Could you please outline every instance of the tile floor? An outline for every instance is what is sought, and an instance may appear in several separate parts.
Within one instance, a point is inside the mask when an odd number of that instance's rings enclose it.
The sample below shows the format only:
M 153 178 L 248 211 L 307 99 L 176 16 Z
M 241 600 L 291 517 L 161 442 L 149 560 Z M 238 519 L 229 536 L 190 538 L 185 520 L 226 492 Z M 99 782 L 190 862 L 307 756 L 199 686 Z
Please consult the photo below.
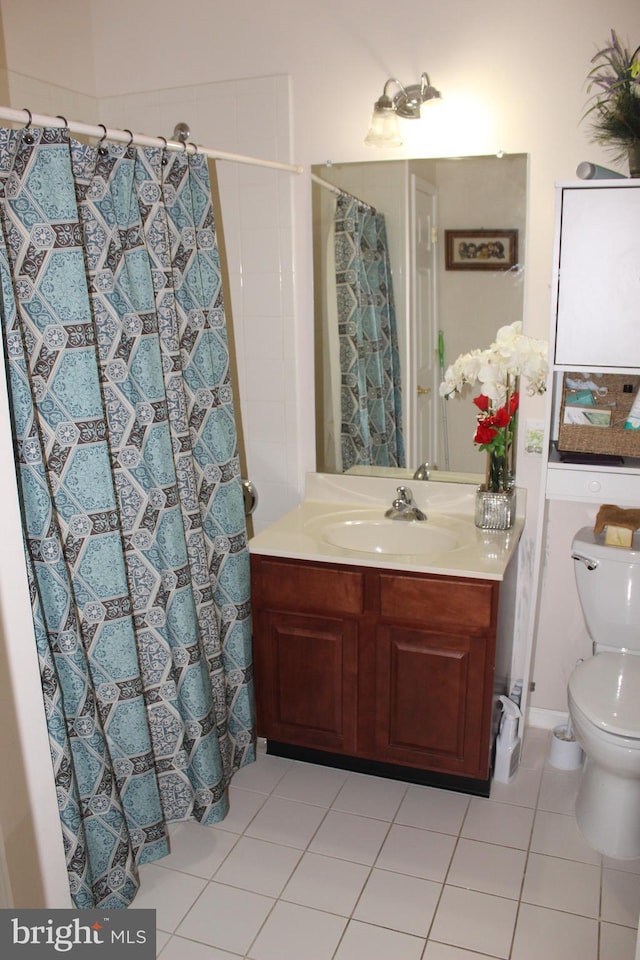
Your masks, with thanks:
M 623 862 L 604 859 L 583 842 L 571 813 L 579 774 L 555 770 L 547 762 L 548 731 L 528 730 L 521 767 L 510 785 L 494 784 L 490 800 L 267 756 L 261 751 L 256 762 L 236 775 L 230 788 L 231 810 L 225 821 L 213 828 L 184 822 L 171 828 L 172 855 L 141 870 L 142 884 L 134 906 L 157 909 L 157 948 L 162 960 L 478 960 L 633 960 L 640 907 L 640 861 Z

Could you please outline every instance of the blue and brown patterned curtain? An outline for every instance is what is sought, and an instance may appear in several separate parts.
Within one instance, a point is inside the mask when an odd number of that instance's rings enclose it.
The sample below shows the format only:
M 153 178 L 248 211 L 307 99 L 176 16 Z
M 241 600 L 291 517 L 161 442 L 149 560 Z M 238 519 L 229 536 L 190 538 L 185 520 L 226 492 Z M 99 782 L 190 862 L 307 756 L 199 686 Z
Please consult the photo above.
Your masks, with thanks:
M 72 898 L 78 908 L 128 906 L 136 895 L 137 865 L 168 853 L 167 822 L 191 818 L 210 825 L 227 813 L 227 786 L 234 771 L 254 757 L 248 557 L 219 261 L 206 159 L 152 148 L 84 145 L 71 139 L 66 129 L 0 130 L 0 302 L 27 562 L 45 704 Z
M 402 414 L 402 389 L 392 280 L 384 216 L 347 194 L 342 194 L 337 198 L 335 220 L 335 252 L 341 380 L 341 436 L 342 466 L 345 471 L 355 465 L 386 466 L 405 466 Z

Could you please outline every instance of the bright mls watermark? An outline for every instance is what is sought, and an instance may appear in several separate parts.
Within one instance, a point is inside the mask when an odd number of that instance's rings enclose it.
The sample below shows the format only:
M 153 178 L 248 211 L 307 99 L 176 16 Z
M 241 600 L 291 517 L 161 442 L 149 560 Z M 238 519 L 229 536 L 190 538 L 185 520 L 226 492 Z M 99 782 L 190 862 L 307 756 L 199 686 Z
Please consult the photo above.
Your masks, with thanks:
M 0 957 L 12 960 L 27 960 L 68 955 L 74 960 L 112 960 L 154 960 L 156 953 L 156 915 L 154 910 L 132 908 L 128 910 L 60 910 L 0 909 Z

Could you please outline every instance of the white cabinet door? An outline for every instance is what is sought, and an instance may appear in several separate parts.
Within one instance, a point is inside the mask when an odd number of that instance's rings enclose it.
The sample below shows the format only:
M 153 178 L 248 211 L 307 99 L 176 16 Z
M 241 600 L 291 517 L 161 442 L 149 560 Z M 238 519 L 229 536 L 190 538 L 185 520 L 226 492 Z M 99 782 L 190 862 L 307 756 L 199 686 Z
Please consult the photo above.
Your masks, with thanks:
M 640 366 L 640 184 L 627 187 L 563 188 L 555 362 L 559 365 L 623 367 Z

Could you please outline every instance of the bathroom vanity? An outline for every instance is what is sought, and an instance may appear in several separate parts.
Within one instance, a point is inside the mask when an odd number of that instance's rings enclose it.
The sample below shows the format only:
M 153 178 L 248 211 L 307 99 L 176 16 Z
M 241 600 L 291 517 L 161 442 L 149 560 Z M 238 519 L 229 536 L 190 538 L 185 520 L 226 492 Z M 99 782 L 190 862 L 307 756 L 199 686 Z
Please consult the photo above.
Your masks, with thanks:
M 429 519 L 423 524 L 381 520 L 396 488 L 394 480 L 312 474 L 308 479 L 307 497 L 299 507 L 251 541 L 255 681 L 259 735 L 266 738 L 269 753 L 488 795 L 492 744 L 499 715 L 497 698 L 507 691 L 512 656 L 515 554 L 523 523 L 521 515 L 512 530 L 500 533 L 477 530 L 473 524 L 475 486 L 432 482 L 410 485 Z M 389 549 L 416 550 L 415 538 L 424 535 L 423 553 L 389 553 Z M 384 540 L 387 530 L 401 538 L 393 544 Z

